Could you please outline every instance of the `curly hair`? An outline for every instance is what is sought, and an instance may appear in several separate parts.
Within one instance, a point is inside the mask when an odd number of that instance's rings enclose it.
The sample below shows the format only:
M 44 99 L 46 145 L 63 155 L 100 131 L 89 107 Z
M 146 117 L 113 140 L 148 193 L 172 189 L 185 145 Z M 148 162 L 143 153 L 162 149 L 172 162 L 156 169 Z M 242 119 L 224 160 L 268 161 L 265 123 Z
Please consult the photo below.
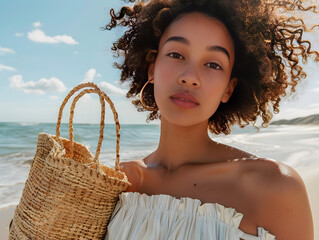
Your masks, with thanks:
M 255 127 L 258 115 L 263 119 L 262 127 L 267 127 L 274 113 L 278 113 L 280 100 L 289 93 L 295 92 L 296 85 L 307 76 L 300 64 L 300 60 L 306 64 L 309 57 L 314 57 L 315 61 L 319 61 L 319 53 L 311 50 L 311 42 L 302 39 L 304 31 L 312 31 L 318 24 L 308 29 L 303 20 L 286 15 L 291 12 L 308 12 L 317 13 L 316 6 L 295 0 L 280 1 L 276 0 L 151 0 L 146 3 L 139 1 L 132 7 L 125 6 L 116 14 L 113 8 L 110 12 L 111 22 L 103 28 L 109 30 L 119 25 L 128 27 L 123 36 L 113 43 L 112 50 L 119 56 L 124 56 L 123 63 L 114 63 L 121 71 L 121 82 L 130 81 L 130 88 L 126 95 L 129 98 L 134 98 L 132 102 L 140 111 L 146 111 L 137 97 L 143 86 L 147 81 L 149 65 L 157 60 L 153 50 L 157 50 L 160 39 L 166 28 L 181 14 L 192 12 L 196 11 L 215 18 L 224 23 L 233 39 L 235 47 L 235 60 L 231 75 L 239 80 L 228 103 L 221 103 L 215 113 L 209 118 L 208 129 L 215 134 L 229 134 L 233 125 L 237 123 L 242 128 L 252 123 Z M 153 91 L 153 87 L 145 88 L 143 96 L 148 104 L 156 106 Z M 153 120 L 160 117 L 158 110 L 153 110 L 148 116 L 147 121 Z

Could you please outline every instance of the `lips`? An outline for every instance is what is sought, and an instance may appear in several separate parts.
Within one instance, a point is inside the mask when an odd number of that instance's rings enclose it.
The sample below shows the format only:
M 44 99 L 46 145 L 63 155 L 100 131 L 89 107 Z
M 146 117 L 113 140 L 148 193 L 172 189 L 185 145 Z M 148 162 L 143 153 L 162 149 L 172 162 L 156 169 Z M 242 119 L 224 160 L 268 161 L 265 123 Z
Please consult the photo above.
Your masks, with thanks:
M 199 103 L 197 99 L 191 94 L 186 92 L 181 92 L 176 94 L 175 94 L 170 97 L 173 99 L 177 99 L 182 101 L 194 103 L 194 104 L 199 105 Z

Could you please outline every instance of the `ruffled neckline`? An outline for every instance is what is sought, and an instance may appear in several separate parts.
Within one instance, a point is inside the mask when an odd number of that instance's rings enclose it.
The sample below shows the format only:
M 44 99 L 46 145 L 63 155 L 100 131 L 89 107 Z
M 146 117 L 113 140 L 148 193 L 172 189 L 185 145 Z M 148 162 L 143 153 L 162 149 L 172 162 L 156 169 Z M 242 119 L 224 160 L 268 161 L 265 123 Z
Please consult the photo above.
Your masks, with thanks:
M 201 200 L 187 197 L 176 198 L 170 195 L 162 194 L 152 195 L 148 195 L 144 193 L 134 192 L 124 192 L 120 196 L 120 200 L 123 202 L 123 206 L 136 206 L 148 209 L 160 209 L 164 211 L 175 211 L 181 213 L 194 215 L 199 216 L 211 217 L 216 218 L 221 221 L 232 226 L 232 227 L 239 228 L 239 226 L 243 217 L 243 214 L 238 212 L 233 208 L 224 206 L 220 204 L 216 203 L 207 203 L 201 204 Z
M 175 212 L 179 214 L 192 215 L 198 217 L 203 217 L 214 218 L 223 223 L 233 228 L 239 234 L 245 239 L 258 240 L 275 240 L 275 236 L 274 236 L 267 231 L 261 227 L 258 227 L 258 236 L 251 235 L 243 232 L 239 227 L 244 215 L 231 207 L 226 207 L 220 204 L 216 203 L 203 203 L 202 205 L 200 200 L 186 197 L 177 198 L 173 196 L 165 194 L 148 195 L 144 193 L 134 192 L 122 192 L 119 197 L 120 205 L 124 208 L 138 207 L 137 208 L 154 210 L 155 209 L 165 211 Z

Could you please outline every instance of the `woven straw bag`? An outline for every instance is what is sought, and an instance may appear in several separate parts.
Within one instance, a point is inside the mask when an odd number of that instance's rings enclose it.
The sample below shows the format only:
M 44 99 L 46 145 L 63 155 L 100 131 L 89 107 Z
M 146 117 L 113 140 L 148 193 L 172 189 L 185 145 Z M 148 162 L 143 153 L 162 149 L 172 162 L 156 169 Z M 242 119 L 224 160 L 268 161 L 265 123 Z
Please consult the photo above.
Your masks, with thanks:
M 121 192 L 126 190 L 130 184 L 126 175 L 119 170 L 119 154 L 120 128 L 117 113 L 112 102 L 107 95 L 103 92 L 93 83 L 86 83 L 76 86 L 65 98 L 60 108 L 56 130 L 56 136 L 43 133 L 38 134 L 37 150 L 19 203 L 15 210 L 14 216 L 10 226 L 9 240 L 17 239 L 19 240 L 28 239 L 104 239 L 108 222 Z M 73 141 L 73 118 L 76 101 L 86 93 L 96 93 L 100 96 L 101 110 L 100 135 L 95 156 L 83 145 Z M 109 103 L 114 116 L 117 137 L 115 169 L 99 164 L 99 155 L 102 144 L 105 114 L 105 100 Z M 72 101 L 69 125 L 70 140 L 60 137 L 60 128 L 63 109 L 72 95 L 82 88 L 86 88 Z

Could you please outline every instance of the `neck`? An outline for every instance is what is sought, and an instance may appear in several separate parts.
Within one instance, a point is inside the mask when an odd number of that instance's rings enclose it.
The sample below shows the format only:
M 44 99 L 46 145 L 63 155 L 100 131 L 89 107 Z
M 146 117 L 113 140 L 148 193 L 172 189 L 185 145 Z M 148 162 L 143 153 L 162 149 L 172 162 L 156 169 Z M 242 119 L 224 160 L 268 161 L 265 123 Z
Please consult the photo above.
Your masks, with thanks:
M 172 124 L 167 121 L 162 117 L 161 120 L 161 132 L 159 144 L 157 150 L 148 157 L 145 162 L 148 167 L 162 167 L 169 172 L 175 171 L 176 170 L 183 165 L 190 164 L 202 163 L 207 162 L 211 152 L 212 152 L 212 146 L 213 142 L 210 138 L 208 134 L 207 126 L 208 122 L 203 122 L 199 124 L 185 127 Z

